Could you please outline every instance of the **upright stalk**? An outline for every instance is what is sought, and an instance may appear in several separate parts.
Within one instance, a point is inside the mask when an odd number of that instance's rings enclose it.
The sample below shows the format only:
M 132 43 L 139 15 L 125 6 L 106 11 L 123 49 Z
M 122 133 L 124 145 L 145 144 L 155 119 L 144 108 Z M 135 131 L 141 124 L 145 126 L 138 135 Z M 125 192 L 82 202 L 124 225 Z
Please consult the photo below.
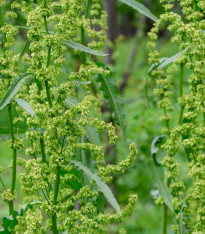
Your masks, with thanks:
M 10 103 L 8 106 L 9 120 L 10 131 L 12 142 L 13 157 L 12 168 L 12 174 L 11 191 L 12 195 L 14 195 L 16 180 L 16 167 L 17 153 L 16 148 L 14 148 L 15 139 L 13 125 L 12 111 Z M 10 201 L 9 204 L 9 212 L 11 216 L 12 214 L 14 209 L 13 202 L 14 201 Z
M 54 206 L 57 202 L 58 195 L 60 183 L 60 167 L 58 164 L 56 167 L 56 178 L 54 190 L 54 198 L 53 200 Z M 50 108 L 54 107 L 53 106 L 51 97 L 50 92 L 50 88 L 47 80 L 46 79 L 45 84 L 47 97 L 49 104 Z M 52 216 L 52 226 L 53 232 L 54 234 L 58 234 L 57 223 L 57 216 L 55 212 Z M 50 64 L 51 52 L 51 47 L 49 47 L 48 50 L 48 52 L 46 66 L 48 68 Z M 44 22 L 46 33 L 47 34 L 49 34 L 47 20 L 45 16 L 44 18 Z M 46 0 L 44 0 L 44 6 L 46 7 L 47 5 Z M 58 140 L 58 138 L 57 131 L 56 130 L 55 134 Z
M 181 64 L 180 73 L 179 92 L 179 96 L 182 97 L 183 95 L 183 87 L 184 71 L 184 66 L 185 65 Z M 184 107 L 182 104 L 180 107 L 180 112 L 179 116 L 178 125 L 181 125 L 183 117 Z
M 84 14 L 85 19 L 87 19 L 89 11 L 90 5 L 91 0 L 87 0 L 86 2 L 85 15 Z M 85 32 L 83 27 L 81 27 L 81 42 L 84 46 L 85 44 Z M 82 52 L 82 58 L 83 64 L 86 64 L 87 61 L 86 54 L 85 52 Z

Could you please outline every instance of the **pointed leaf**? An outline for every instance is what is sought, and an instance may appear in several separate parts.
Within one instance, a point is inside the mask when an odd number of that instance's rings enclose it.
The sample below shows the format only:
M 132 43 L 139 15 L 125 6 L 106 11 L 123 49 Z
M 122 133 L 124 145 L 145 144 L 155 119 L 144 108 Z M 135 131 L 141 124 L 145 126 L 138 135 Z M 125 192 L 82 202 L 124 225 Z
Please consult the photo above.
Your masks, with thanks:
M 70 40 L 71 41 L 64 41 L 64 43 L 65 45 L 74 49 L 78 50 L 91 54 L 98 56 L 106 56 L 108 55 L 98 51 L 96 51 L 79 43 L 75 42 Z
M 177 54 L 169 58 L 162 63 L 158 66 L 157 70 L 161 70 L 162 69 L 169 64 L 173 62 L 187 51 L 190 47 L 188 47 L 186 48 Z
M 18 216 L 23 216 L 24 212 L 28 210 L 28 209 L 32 209 L 33 206 L 36 205 L 42 204 L 43 203 L 39 201 L 35 201 L 30 203 L 29 203 L 21 208 L 21 209 L 14 211 L 16 210 L 14 210 L 12 215 L 8 217 L 4 217 L 2 220 L 2 224 L 3 228 L 4 229 L 0 230 L 0 233 L 10 233 L 9 230 L 14 230 L 15 226 L 18 224 L 17 217 Z
M 66 104 L 70 107 L 74 106 L 78 103 L 77 100 L 71 97 L 67 97 L 65 101 Z
M 22 99 L 18 98 L 16 100 L 15 98 L 15 103 L 16 101 L 19 105 L 20 106 L 26 111 L 33 117 L 35 114 L 35 113 L 32 108 L 28 102 Z
M 105 184 L 99 176 L 91 171 L 90 169 L 85 166 L 80 162 L 73 160 L 71 160 L 71 163 L 75 165 L 77 167 L 84 172 L 84 173 L 90 180 L 94 180 L 96 182 L 98 189 L 102 192 L 104 196 L 110 204 L 116 211 L 117 213 L 121 215 L 121 211 L 120 207 L 115 198 L 112 192 L 109 187 Z
M 150 10 L 142 4 L 138 2 L 137 2 L 134 0 L 118 0 L 130 6 L 142 14 L 146 16 L 155 22 L 158 21 L 158 18 L 150 12 Z
M 22 84 L 25 80 L 27 78 L 33 74 L 30 73 L 25 73 L 20 75 L 16 78 L 15 78 L 8 90 L 6 94 L 4 96 L 0 102 L 0 110 L 4 108 L 11 100 L 16 94 L 19 90 Z
M 92 144 L 96 145 L 100 145 L 100 138 L 97 130 L 93 127 L 89 125 L 89 126 L 86 127 L 86 134 Z
M 116 85 L 115 79 L 114 78 L 111 73 L 106 77 L 104 77 L 100 75 L 97 76 L 97 82 L 98 80 L 101 84 L 101 89 L 103 90 L 104 96 L 106 99 L 110 109 L 113 113 L 114 120 L 116 121 L 116 122 L 121 128 L 123 135 L 124 141 L 126 144 L 126 127 L 125 114 L 123 102 L 121 95 Z M 102 64 L 97 64 L 100 66 L 102 66 Z
M 152 165 L 154 176 L 157 182 L 157 184 L 160 194 L 162 197 L 165 203 L 170 210 L 174 213 L 174 210 L 172 204 L 172 198 L 171 193 L 164 181 L 164 171 L 162 166 L 160 165 L 162 164 L 157 163 L 156 158 L 156 153 L 157 153 L 159 149 L 156 145 L 158 143 L 160 143 L 165 136 L 164 135 L 162 136 L 156 137 L 153 141 L 151 146 L 152 164 Z

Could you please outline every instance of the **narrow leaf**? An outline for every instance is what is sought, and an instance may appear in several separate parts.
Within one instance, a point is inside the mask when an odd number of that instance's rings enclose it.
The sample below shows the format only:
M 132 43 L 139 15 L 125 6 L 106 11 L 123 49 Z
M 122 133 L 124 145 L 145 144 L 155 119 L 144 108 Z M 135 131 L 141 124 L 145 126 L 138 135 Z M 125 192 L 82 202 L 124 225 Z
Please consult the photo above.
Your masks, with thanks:
M 155 22 L 158 21 L 158 18 L 150 12 L 150 10 L 142 4 L 138 2 L 137 2 L 134 0 L 118 0 L 130 6 L 136 10 L 140 13 L 146 16 Z
M 96 145 L 100 145 L 100 138 L 98 133 L 96 129 L 93 127 L 89 125 L 89 126 L 86 127 L 86 134 L 92 144 Z
M 29 48 L 30 42 L 28 39 L 20 55 L 20 58 L 22 58 L 24 54 L 25 54 L 27 49 Z
M 76 87 L 83 85 L 87 85 L 91 84 L 91 81 L 83 81 L 85 82 L 81 81 L 72 81 Z
M 174 214 L 174 210 L 172 204 L 172 197 L 170 191 L 164 181 L 164 171 L 162 166 L 158 163 L 157 164 L 156 157 L 156 153 L 157 153 L 159 149 L 156 145 L 158 143 L 160 143 L 165 136 L 164 135 L 162 136 L 156 137 L 153 141 L 151 146 L 152 164 L 154 176 L 156 178 L 157 184 L 160 194 L 162 197 L 165 203 Z
M 84 173 L 90 180 L 94 180 L 96 182 L 98 189 L 102 192 L 104 196 L 110 204 L 116 211 L 117 213 L 121 215 L 121 211 L 120 207 L 115 198 L 112 192 L 109 187 L 105 184 L 99 176 L 91 171 L 90 169 L 85 166 L 80 162 L 73 160 L 71 160 L 71 163 L 75 165 L 77 167 L 84 172 Z
M 16 101 L 19 105 L 20 106 L 26 111 L 33 117 L 35 114 L 35 113 L 32 108 L 28 102 L 22 99 L 18 98 L 16 100 L 15 98 L 15 103 Z
M 126 144 L 126 127 L 125 114 L 123 102 L 121 95 L 116 85 L 115 79 L 114 78 L 111 73 L 106 77 L 104 77 L 100 75 L 97 76 L 97 82 L 98 80 L 101 84 L 101 88 L 104 94 L 104 96 L 106 99 L 110 109 L 113 113 L 113 117 L 117 124 L 121 127 L 123 135 L 124 141 Z M 101 65 L 101 66 L 103 65 L 99 64 L 97 65 Z
M 71 97 L 67 97 L 65 101 L 66 104 L 70 107 L 74 106 L 78 103 L 77 100 Z
M 173 62 L 187 51 L 190 47 L 188 47 L 186 48 L 177 54 L 169 58 L 162 63 L 158 66 L 157 70 L 161 70 L 162 69 L 169 64 Z
M 71 41 L 64 41 L 64 43 L 65 45 L 74 49 L 75 49 L 91 54 L 98 56 L 106 56 L 108 55 L 98 51 L 96 51 L 79 43 L 75 42 L 70 40 Z
M 16 210 L 14 210 L 12 215 L 8 217 L 4 217 L 2 220 L 2 224 L 3 228 L 4 229 L 0 230 L 0 233 L 10 233 L 9 230 L 14 230 L 15 227 L 18 223 L 17 218 L 17 216 L 23 216 L 23 213 L 29 209 L 33 209 L 31 208 L 35 205 L 38 205 L 42 203 L 43 202 L 38 201 L 34 201 L 34 202 L 29 203 L 21 208 L 22 209 Z
M 25 80 L 27 78 L 31 75 L 33 74 L 30 73 L 25 73 L 20 75 L 16 78 L 15 78 L 8 90 L 6 94 L 4 96 L 0 102 L 0 110 L 4 108 L 11 100 L 16 94 L 19 90 L 22 84 Z

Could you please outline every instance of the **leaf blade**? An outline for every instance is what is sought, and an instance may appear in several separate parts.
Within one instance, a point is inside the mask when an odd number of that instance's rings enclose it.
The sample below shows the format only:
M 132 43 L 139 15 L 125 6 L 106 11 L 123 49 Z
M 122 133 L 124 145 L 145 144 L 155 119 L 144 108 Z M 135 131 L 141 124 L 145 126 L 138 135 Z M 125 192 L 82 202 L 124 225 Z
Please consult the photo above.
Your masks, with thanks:
M 79 43 L 75 42 L 70 40 L 71 41 L 64 41 L 64 44 L 67 46 L 77 50 L 83 51 L 83 52 L 98 56 L 106 56 L 108 55 L 98 51 L 96 51 Z
M 11 100 L 16 94 L 19 90 L 22 84 L 25 80 L 25 79 L 31 75 L 33 74 L 29 73 L 25 73 L 23 74 L 22 74 L 15 78 L 11 85 L 10 86 L 7 92 L 4 96 L 0 102 L 0 110 L 4 108 Z
M 117 213 L 121 215 L 122 214 L 121 211 L 120 207 L 115 198 L 109 187 L 106 185 L 98 175 L 93 173 L 90 169 L 85 166 L 80 162 L 75 160 L 71 160 L 72 165 L 73 164 L 81 170 L 83 170 L 83 171 L 90 180 L 94 180 L 96 183 L 99 189 L 103 194 L 112 207 L 116 210 Z
M 114 78 L 111 73 L 111 75 L 108 75 L 106 78 L 98 74 L 97 81 L 100 81 L 103 92 L 106 99 L 108 103 L 110 110 L 113 111 L 114 115 L 114 119 L 119 126 L 120 126 L 122 131 L 125 144 L 126 144 L 126 127 L 125 114 L 124 107 L 121 95 L 118 88 L 117 87 Z
M 146 16 L 155 22 L 159 21 L 158 20 L 158 18 L 150 12 L 150 10 L 142 4 L 138 2 L 137 2 L 134 0 L 118 0 L 121 1 L 123 3 L 128 4 L 126 5 L 130 6 L 142 14 Z
M 155 178 L 156 178 L 158 188 L 161 195 L 164 201 L 167 206 L 172 212 L 173 213 L 175 213 L 172 204 L 172 198 L 170 190 L 168 188 L 164 182 L 164 174 L 163 169 L 161 165 L 162 164 L 158 164 L 155 157 L 159 149 L 156 145 L 158 143 L 166 136 L 164 135 L 162 136 L 156 137 L 153 141 L 151 147 L 152 162 L 152 166 Z
M 14 102 L 17 102 L 19 106 L 20 106 L 32 116 L 32 117 L 35 116 L 35 113 L 32 108 L 28 102 L 22 99 L 18 98 L 14 100 L 16 101 Z

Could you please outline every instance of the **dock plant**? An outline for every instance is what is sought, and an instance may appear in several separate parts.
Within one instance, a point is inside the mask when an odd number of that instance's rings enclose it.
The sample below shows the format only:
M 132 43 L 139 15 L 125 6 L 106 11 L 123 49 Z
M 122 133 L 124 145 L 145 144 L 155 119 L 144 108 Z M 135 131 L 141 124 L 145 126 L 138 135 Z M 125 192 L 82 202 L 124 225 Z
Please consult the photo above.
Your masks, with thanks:
M 115 144 L 117 138 L 113 124 L 104 122 L 101 117 L 102 96 L 91 91 L 97 76 L 105 80 L 110 71 L 103 66 L 97 63 L 99 56 L 106 56 L 102 51 L 106 37 L 106 16 L 100 0 L 68 0 L 54 1 L 50 0 L 6 1 L 0 0 L 0 30 L 3 35 L 2 48 L 0 56 L 1 77 L 0 82 L 0 109 L 8 109 L 9 116 L 10 136 L 8 142 L 13 152 L 11 171 L 12 175 L 11 188 L 6 188 L 1 177 L 4 190 L 1 196 L 4 202 L 8 203 L 10 217 L 3 219 L 3 228 L 2 233 L 46 233 L 51 230 L 54 234 L 66 232 L 71 233 L 105 233 L 109 224 L 123 220 L 132 213 L 137 199 L 137 195 L 130 195 L 127 206 L 121 209 L 111 190 L 106 183 L 111 183 L 114 174 L 123 174 L 134 163 L 137 151 L 135 144 L 130 144 L 130 152 L 125 160 L 116 165 L 106 164 L 105 149 L 104 145 L 108 140 L 110 144 Z M 67 55 L 68 50 L 81 60 L 78 69 L 71 71 L 65 68 L 69 63 Z M 23 34 L 26 39 L 24 47 L 20 52 L 13 51 L 12 47 Z M 21 197 L 15 187 L 17 174 L 20 178 L 22 199 L 19 210 L 15 201 Z M 15 128 L 26 119 L 27 129 L 24 135 L 20 138 Z M 16 25 L 15 20 L 19 15 L 23 16 L 22 25 Z M 115 212 L 104 210 L 107 201 Z M 22 148 L 25 152 L 26 157 L 20 157 L 18 153 Z M 14 117 L 14 111 L 18 113 L 18 117 Z

